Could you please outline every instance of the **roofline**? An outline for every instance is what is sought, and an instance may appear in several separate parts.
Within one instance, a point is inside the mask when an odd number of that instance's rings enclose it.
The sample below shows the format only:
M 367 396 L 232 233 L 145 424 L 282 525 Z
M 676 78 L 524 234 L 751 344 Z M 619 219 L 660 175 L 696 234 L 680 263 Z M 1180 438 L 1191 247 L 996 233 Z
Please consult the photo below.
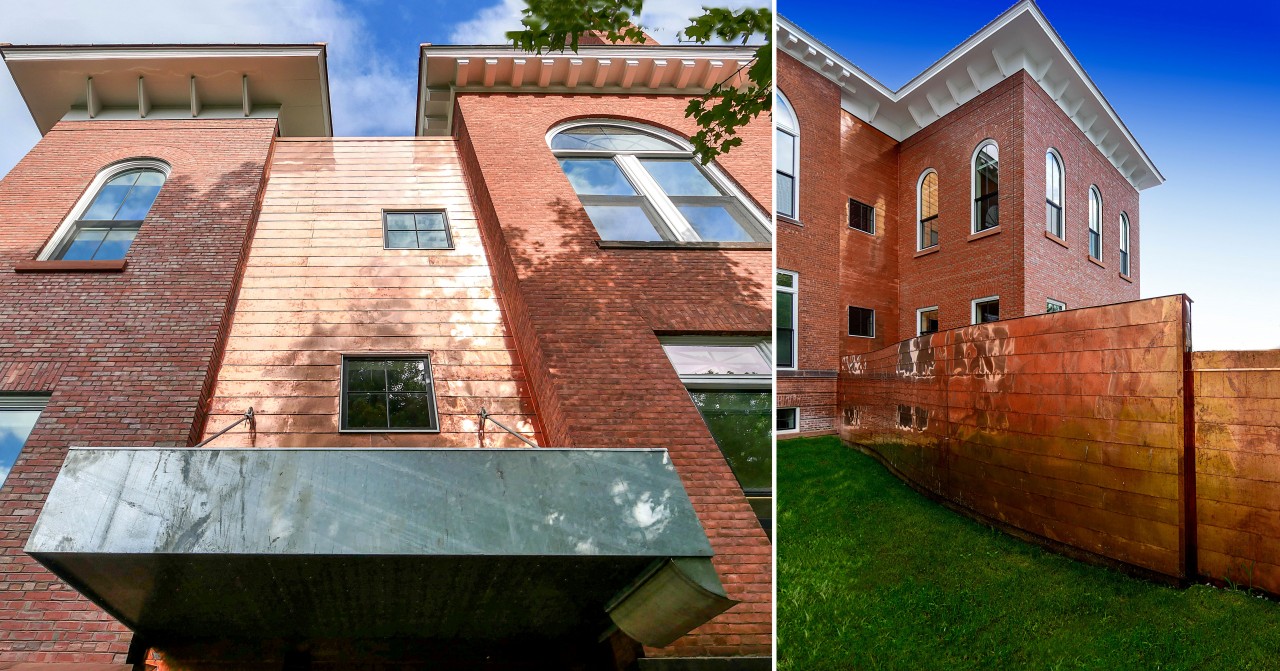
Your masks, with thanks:
M 1075 71 L 1090 93 L 1100 101 L 1103 109 L 1124 135 L 1125 139 L 1135 148 L 1142 161 L 1161 184 L 1165 178 L 1104 95 L 1054 28 L 1034 0 L 1021 0 L 944 55 L 897 90 L 892 90 L 790 20 L 779 14 L 776 20 L 789 31 L 801 37 L 825 57 L 857 77 L 891 102 L 897 103 L 937 75 L 952 63 L 971 51 L 980 43 L 1023 14 L 1027 14 L 1033 18 L 1053 44 L 1065 57 L 1065 62 Z

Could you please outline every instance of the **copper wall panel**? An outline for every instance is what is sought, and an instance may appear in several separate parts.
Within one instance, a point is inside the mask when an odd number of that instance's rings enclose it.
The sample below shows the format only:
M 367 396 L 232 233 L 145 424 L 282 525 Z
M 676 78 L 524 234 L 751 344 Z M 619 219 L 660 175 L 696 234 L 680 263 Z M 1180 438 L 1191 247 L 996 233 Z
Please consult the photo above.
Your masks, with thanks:
M 1280 594 L 1280 350 L 1237 352 L 1202 352 L 1193 354 L 1196 461 L 1198 558 L 1200 572 L 1208 578 L 1252 586 Z
M 885 349 L 843 358 L 839 384 L 841 437 L 870 449 L 912 483 L 981 517 L 1104 558 L 1176 578 L 1187 578 L 1184 409 L 1185 297 L 1175 296 L 1029 317 L 946 331 L 909 340 Z
M 231 423 L 251 405 L 256 411 L 256 431 L 240 426 L 212 443 L 217 447 L 438 446 L 518 447 L 524 444 L 491 424 L 481 432 L 477 415 L 482 407 L 535 441 L 541 439 L 528 386 L 493 285 L 454 141 L 448 138 L 407 138 L 278 140 L 255 238 L 252 244 L 222 366 L 216 383 L 206 436 Z M 430 354 L 440 417 L 440 433 L 339 433 L 340 356 L 379 352 Z M 455 249 L 449 250 L 383 250 L 383 209 L 445 209 Z

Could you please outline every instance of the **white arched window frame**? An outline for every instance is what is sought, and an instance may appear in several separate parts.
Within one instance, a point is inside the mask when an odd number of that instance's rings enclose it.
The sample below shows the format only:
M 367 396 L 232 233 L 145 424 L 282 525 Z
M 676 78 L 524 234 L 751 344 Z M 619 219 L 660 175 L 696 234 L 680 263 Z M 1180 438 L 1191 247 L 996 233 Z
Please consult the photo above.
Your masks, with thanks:
M 1089 256 L 1099 261 L 1103 260 L 1103 201 L 1100 191 L 1096 185 L 1091 185 L 1089 193 Z
M 1130 248 L 1130 243 L 1131 227 L 1129 218 L 1126 212 L 1122 212 L 1120 216 L 1120 271 L 1123 275 L 1127 276 L 1131 275 Z
M 55 260 L 60 259 L 86 222 L 82 219 L 92 203 L 109 181 L 127 172 L 146 170 L 160 172 L 163 176 L 163 182 L 167 182 L 171 173 L 171 165 L 158 159 L 139 158 L 119 162 L 109 165 L 98 173 L 38 256 L 37 260 Z M 154 198 L 148 208 L 147 215 L 154 202 Z
M 1062 158 L 1055 149 L 1051 148 L 1046 151 L 1046 230 L 1051 234 L 1060 239 L 1065 240 L 1065 219 L 1063 206 L 1064 182 L 1064 172 Z
M 556 125 L 545 134 L 548 146 L 553 148 L 553 140 L 562 133 L 585 126 L 613 127 L 648 136 L 669 144 L 670 148 L 625 150 L 574 149 L 552 149 L 553 153 L 564 167 L 564 160 L 581 159 L 611 159 L 635 193 L 627 196 L 597 195 L 582 192 L 575 183 L 584 207 L 609 206 L 615 202 L 643 203 L 643 209 L 661 240 L 681 242 L 726 241 L 722 238 L 702 237 L 681 211 L 680 207 L 723 207 L 750 239 L 728 241 L 771 242 L 773 230 L 770 219 L 713 163 L 703 165 L 696 161 L 690 143 L 682 137 L 655 127 L 629 121 L 613 119 L 582 119 Z M 686 173 L 696 180 L 699 174 L 718 192 L 713 195 L 669 195 L 653 172 L 645 167 L 645 161 L 691 164 L 696 172 Z M 601 239 L 619 240 L 623 238 L 605 237 Z
M 938 225 L 939 203 L 938 204 L 940 186 L 937 170 L 928 167 L 918 178 L 916 191 L 917 197 L 917 252 L 938 246 L 940 237 Z M 933 175 L 933 206 L 927 213 L 926 209 L 925 186 L 926 179 Z
M 987 139 L 977 145 L 971 158 L 972 221 L 971 233 L 977 233 L 997 227 L 999 223 L 998 182 L 999 184 L 998 145 L 993 139 Z M 984 165 L 979 166 L 980 159 Z
M 794 110 L 785 96 L 779 91 L 775 91 L 774 119 L 775 125 L 775 205 L 778 214 L 795 220 L 799 219 L 799 152 L 800 135 L 798 123 Z

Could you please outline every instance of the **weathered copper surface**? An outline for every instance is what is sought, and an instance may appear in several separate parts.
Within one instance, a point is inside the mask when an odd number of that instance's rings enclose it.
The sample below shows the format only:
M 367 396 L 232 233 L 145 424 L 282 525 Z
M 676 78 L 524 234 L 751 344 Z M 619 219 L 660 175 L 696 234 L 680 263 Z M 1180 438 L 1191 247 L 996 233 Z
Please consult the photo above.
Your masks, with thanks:
M 1094 554 L 1174 577 L 1186 577 L 1183 408 L 1184 296 L 1175 296 L 1023 318 L 945 331 L 909 340 L 879 351 L 844 358 L 840 375 L 841 437 L 870 448 L 916 485 L 985 517 Z
M 1198 556 L 1199 571 L 1208 578 L 1233 581 L 1280 594 L 1280 350 L 1263 351 L 1194 353 L 1192 361 L 1194 375 Z
M 210 447 L 455 446 L 521 447 L 524 443 L 489 424 L 482 434 L 477 416 L 482 406 L 502 422 L 541 443 L 527 383 L 497 299 L 454 142 L 449 138 L 279 140 L 218 380 L 205 437 L 233 421 L 251 405 L 256 411 L 256 432 L 240 427 L 215 440 Z M 440 433 L 338 433 L 341 355 L 377 352 L 430 353 L 440 419 Z M 383 250 L 383 210 L 446 210 L 454 250 Z

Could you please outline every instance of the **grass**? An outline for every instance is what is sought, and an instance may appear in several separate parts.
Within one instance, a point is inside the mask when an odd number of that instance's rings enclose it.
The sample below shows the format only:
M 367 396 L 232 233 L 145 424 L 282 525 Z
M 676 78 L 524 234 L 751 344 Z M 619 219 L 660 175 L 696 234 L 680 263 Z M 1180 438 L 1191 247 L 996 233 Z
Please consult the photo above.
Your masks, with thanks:
M 784 441 L 778 444 L 778 670 L 862 669 L 909 670 L 987 669 L 1223 670 L 1280 669 L 1280 604 L 1241 592 L 1198 585 L 1183 589 L 1161 586 L 1055 555 L 962 517 L 916 493 L 871 458 L 841 444 L 835 437 Z

